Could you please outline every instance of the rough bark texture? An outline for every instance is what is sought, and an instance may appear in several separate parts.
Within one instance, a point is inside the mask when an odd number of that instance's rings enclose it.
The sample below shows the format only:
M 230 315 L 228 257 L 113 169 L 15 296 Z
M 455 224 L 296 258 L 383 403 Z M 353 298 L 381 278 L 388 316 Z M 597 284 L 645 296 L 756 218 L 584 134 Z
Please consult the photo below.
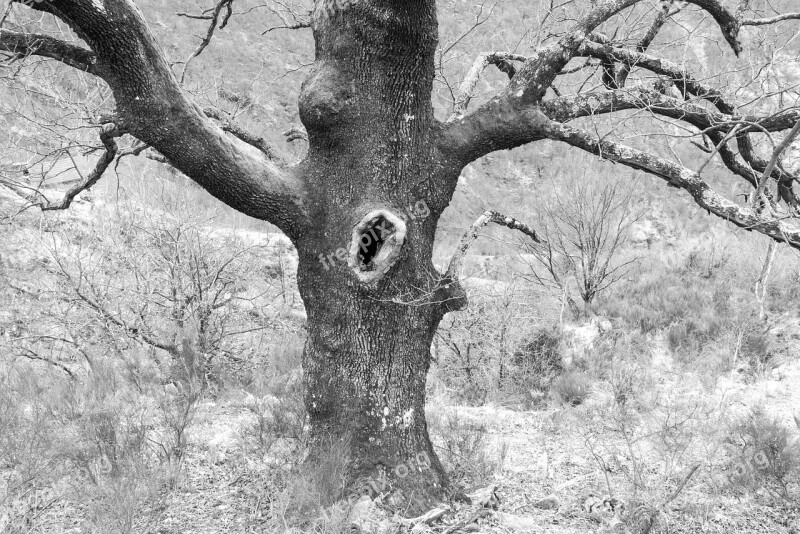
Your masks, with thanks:
M 309 335 L 303 360 L 308 392 L 307 404 L 314 438 L 323 443 L 331 435 L 351 434 L 353 455 L 358 461 L 357 477 L 387 478 L 397 497 L 420 511 L 442 496 L 447 479 L 429 441 L 424 414 L 426 381 L 432 338 L 444 311 L 437 292 L 438 274 L 430 261 L 437 220 L 452 193 L 438 184 L 453 181 L 460 169 L 446 164 L 433 141 L 439 127 L 433 117 L 431 99 L 437 31 L 435 4 L 432 0 L 406 2 L 361 2 L 340 11 L 333 1 L 318 4 L 313 21 L 317 60 L 300 96 L 300 113 L 309 137 L 309 153 L 299 170 L 308 180 L 310 219 L 315 222 L 297 242 L 300 255 L 298 283 L 307 310 Z M 395 234 L 398 228 L 377 230 L 356 244 L 355 236 L 383 211 L 405 221 L 405 232 L 397 254 L 383 259 L 392 263 L 389 273 L 370 283 L 359 277 L 362 260 L 352 249 L 368 248 L 381 232 Z M 418 455 L 432 459 L 430 468 L 415 461 Z M 403 465 L 420 467 L 404 477 Z

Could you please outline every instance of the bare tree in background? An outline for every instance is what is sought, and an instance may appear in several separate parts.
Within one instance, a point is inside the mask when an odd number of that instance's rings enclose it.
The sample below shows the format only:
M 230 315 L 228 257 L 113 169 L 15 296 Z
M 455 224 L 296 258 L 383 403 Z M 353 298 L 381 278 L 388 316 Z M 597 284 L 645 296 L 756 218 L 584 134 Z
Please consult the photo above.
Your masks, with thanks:
M 353 478 L 388 475 L 392 503 L 411 513 L 428 508 L 451 487 L 430 441 L 424 414 L 426 378 L 433 336 L 442 317 L 467 305 L 460 283 L 436 270 L 431 261 L 437 222 L 453 196 L 463 167 L 487 154 L 547 139 L 653 175 L 690 196 L 701 208 L 733 224 L 800 248 L 800 230 L 792 220 L 797 203 L 793 188 L 796 177 L 778 166 L 768 171 L 764 199 L 754 206 L 737 204 L 711 187 L 719 168 L 675 153 L 677 147 L 722 164 L 726 173 L 755 187 L 768 164 L 763 151 L 800 119 L 796 83 L 787 69 L 799 56 L 792 32 L 800 13 L 788 13 L 794 2 L 758 3 L 702 0 L 654 5 L 640 0 L 544 1 L 530 6 L 530 17 L 515 17 L 523 48 L 478 55 L 461 84 L 450 84 L 452 107 L 436 118 L 433 105 L 434 84 L 445 79 L 463 40 L 456 37 L 441 53 L 435 0 L 317 0 L 310 18 L 316 58 L 299 97 L 299 113 L 308 137 L 308 152 L 301 162 L 291 165 L 275 146 L 244 129 L 219 109 L 201 108 L 182 84 L 183 64 L 171 66 L 134 0 L 47 0 L 14 10 L 32 13 L 0 30 L 0 48 L 9 58 L 2 75 L 10 85 L 21 79 L 14 70 L 47 58 L 85 73 L 86 86 L 98 92 L 81 116 L 70 112 L 70 141 L 100 155 L 95 169 L 79 186 L 90 187 L 122 153 L 152 152 L 241 213 L 276 224 L 294 242 L 299 254 L 298 286 L 308 314 L 308 338 L 303 359 L 314 462 L 329 436 L 351 435 L 350 453 L 358 462 Z M 212 21 L 202 46 L 211 46 L 214 29 L 229 22 L 232 5 L 256 17 L 246 0 L 221 0 L 204 19 Z M 687 68 L 690 45 L 710 39 L 729 45 L 707 50 L 719 63 L 698 74 Z M 496 65 L 508 80 L 502 89 L 476 91 L 485 66 Z M 425 452 L 433 468 L 401 478 L 392 469 Z M 33 69 L 26 70 L 30 100 L 59 102 L 58 95 L 37 93 Z M 51 208 L 17 178 L 4 181 L 41 208 Z M 100 140 L 87 138 L 77 124 L 90 115 Z M 46 84 L 53 89 L 67 88 L 67 80 Z M 658 40 L 667 25 L 676 37 Z M 123 135 L 134 141 L 125 148 L 118 146 Z M 190 74 L 203 58 L 194 54 Z M 412 209 L 424 202 L 426 213 Z
M 541 203 L 535 225 L 541 238 L 539 242 L 528 240 L 522 241 L 529 255 L 523 257 L 529 265 L 529 272 L 525 277 L 562 295 L 574 313 L 582 312 L 571 295 L 573 282 L 585 308 L 591 305 L 597 295 L 619 281 L 638 258 L 622 258 L 621 253 L 627 243 L 631 226 L 643 217 L 644 211 L 635 208 L 631 191 L 618 181 L 596 187 L 583 180 L 571 182 Z

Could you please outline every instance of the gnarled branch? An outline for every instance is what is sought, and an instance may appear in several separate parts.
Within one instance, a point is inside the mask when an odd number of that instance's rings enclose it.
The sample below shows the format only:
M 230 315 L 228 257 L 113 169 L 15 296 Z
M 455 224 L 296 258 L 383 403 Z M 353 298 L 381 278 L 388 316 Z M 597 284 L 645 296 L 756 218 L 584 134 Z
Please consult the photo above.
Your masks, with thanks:
M 599 139 L 587 132 L 544 119 L 540 124 L 541 134 L 549 139 L 561 141 L 596 155 L 604 159 L 622 164 L 632 168 L 641 170 L 664 179 L 672 185 L 688 192 L 700 207 L 744 229 L 757 231 L 770 237 L 776 241 L 789 243 L 792 247 L 800 249 L 800 229 L 778 218 L 760 216 L 755 209 L 740 206 L 718 194 L 692 170 L 670 161 L 621 144 Z
M 54 59 L 74 68 L 93 74 L 99 74 L 96 64 L 97 59 L 95 54 L 90 50 L 43 34 L 30 34 L 0 29 L 0 51 L 11 53 L 16 58 L 22 58 L 33 55 Z
M 270 159 L 281 165 L 287 164 L 286 158 L 278 148 L 263 137 L 259 137 L 249 132 L 237 125 L 221 111 L 214 108 L 206 107 L 203 111 L 208 116 L 220 122 L 223 130 L 230 133 L 242 141 L 258 149 Z
M 477 238 L 479 231 L 489 223 L 493 223 L 505 226 L 513 230 L 517 230 L 528 236 L 537 243 L 541 242 L 535 231 L 529 226 L 512 217 L 506 216 L 496 211 L 488 210 L 481 215 L 470 227 L 464 234 L 456 251 L 450 261 L 445 277 L 457 282 L 460 277 L 464 258 L 468 250 Z
M 451 122 L 466 112 L 470 101 L 474 93 L 475 88 L 484 70 L 490 65 L 495 65 L 512 79 L 516 73 L 515 67 L 509 61 L 524 61 L 528 58 L 522 55 L 503 53 L 487 53 L 479 55 L 459 87 L 455 100 L 453 112 L 447 122 Z
M 305 186 L 295 174 L 266 159 L 251 155 L 241 149 L 184 93 L 141 13 L 130 0 L 104 0 L 101 4 L 88 0 L 76 0 L 68 2 L 44 2 L 31 5 L 33 9 L 50 13 L 67 23 L 95 54 L 97 71 L 111 88 L 117 105 L 117 112 L 129 133 L 159 152 L 177 169 L 225 203 L 247 215 L 274 223 L 290 236 L 296 235 L 309 222 L 305 207 Z
M 105 150 L 97 162 L 92 172 L 87 177 L 82 177 L 81 181 L 70 188 L 59 201 L 50 201 L 38 190 L 31 191 L 30 188 L 11 182 L 1 182 L 7 187 L 23 198 L 29 201 L 32 206 L 38 207 L 43 211 L 67 210 L 79 193 L 89 189 L 99 181 L 118 153 L 118 148 L 115 138 L 121 135 L 114 124 L 106 124 L 101 131 L 100 138 Z

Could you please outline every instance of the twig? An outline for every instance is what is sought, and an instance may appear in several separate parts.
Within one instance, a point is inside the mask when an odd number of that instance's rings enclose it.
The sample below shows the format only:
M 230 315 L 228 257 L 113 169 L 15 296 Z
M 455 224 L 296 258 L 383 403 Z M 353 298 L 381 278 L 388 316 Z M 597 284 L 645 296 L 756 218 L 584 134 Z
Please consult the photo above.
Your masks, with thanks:
M 751 200 L 751 207 L 755 209 L 758 204 L 762 199 L 763 192 L 769 178 L 782 153 L 788 148 L 800 131 L 800 121 L 798 121 L 783 140 L 782 140 L 774 150 L 772 156 L 763 173 L 759 181 L 752 199 Z M 766 201 L 764 205 L 770 205 Z
M 205 48 L 209 45 L 216 29 L 219 17 L 223 7 L 227 7 L 227 12 L 222 22 L 219 27 L 223 29 L 232 15 L 232 0 L 220 0 L 214 9 L 213 13 L 210 17 L 211 21 L 205 37 L 199 46 L 185 62 L 180 79 L 180 83 L 183 84 L 187 71 L 189 65 L 191 61 L 202 53 Z M 210 18 L 205 16 L 196 16 L 192 17 L 186 14 L 178 14 L 193 18 Z
M 488 509 L 483 509 L 469 517 L 468 519 L 450 527 L 446 530 L 441 533 L 443 534 L 452 534 L 462 529 L 472 523 L 482 518 L 492 514 L 492 511 Z

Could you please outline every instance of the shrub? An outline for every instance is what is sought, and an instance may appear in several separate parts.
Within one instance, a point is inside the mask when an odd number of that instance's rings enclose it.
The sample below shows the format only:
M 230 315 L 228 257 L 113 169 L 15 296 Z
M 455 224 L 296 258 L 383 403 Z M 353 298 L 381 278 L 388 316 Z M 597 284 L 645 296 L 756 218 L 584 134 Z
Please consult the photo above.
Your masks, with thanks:
M 732 429 L 730 442 L 737 444 L 737 460 L 731 482 L 752 490 L 763 486 L 769 489 L 777 489 L 779 494 L 788 499 L 790 495 L 790 484 L 800 482 L 800 442 L 793 432 L 779 421 L 776 417 L 767 414 L 763 406 L 756 406 L 740 421 Z M 800 431 L 800 420 L 795 416 L 795 422 Z
M 281 440 L 290 441 L 302 446 L 305 442 L 305 435 L 307 418 L 304 401 L 304 390 L 300 368 L 300 356 L 302 349 L 300 343 L 291 343 L 277 347 L 270 352 L 266 368 L 253 369 L 242 389 L 248 394 L 243 406 L 254 416 L 254 421 L 242 430 L 241 436 L 248 448 L 257 450 L 262 456 L 269 453 L 273 446 Z
M 463 485 L 480 485 L 488 481 L 489 477 L 498 467 L 498 463 L 492 460 L 487 447 L 487 438 L 488 430 L 485 424 L 468 421 L 459 415 L 454 409 L 443 413 L 434 412 L 428 414 L 428 422 L 433 441 L 437 449 L 437 453 L 445 468 L 453 479 Z M 499 453 L 502 458 L 508 450 L 501 447 Z
M 562 402 L 573 406 L 577 406 L 583 403 L 588 397 L 590 393 L 590 381 L 586 374 L 579 372 L 569 372 L 557 378 L 553 383 L 551 390 L 556 398 Z
M 715 338 L 718 334 L 720 330 L 720 326 L 715 317 L 706 315 L 695 318 L 687 318 L 670 326 L 667 331 L 667 343 L 670 350 L 679 360 L 686 361 L 690 355 L 694 355 L 700 352 L 704 345 Z
M 534 331 L 528 341 L 524 343 L 520 349 L 514 352 L 511 362 L 512 368 L 508 374 L 504 386 L 516 392 L 522 391 L 536 396 L 535 392 L 547 392 L 555 378 L 563 372 L 563 367 L 561 347 L 561 335 L 557 330 L 541 328 Z

